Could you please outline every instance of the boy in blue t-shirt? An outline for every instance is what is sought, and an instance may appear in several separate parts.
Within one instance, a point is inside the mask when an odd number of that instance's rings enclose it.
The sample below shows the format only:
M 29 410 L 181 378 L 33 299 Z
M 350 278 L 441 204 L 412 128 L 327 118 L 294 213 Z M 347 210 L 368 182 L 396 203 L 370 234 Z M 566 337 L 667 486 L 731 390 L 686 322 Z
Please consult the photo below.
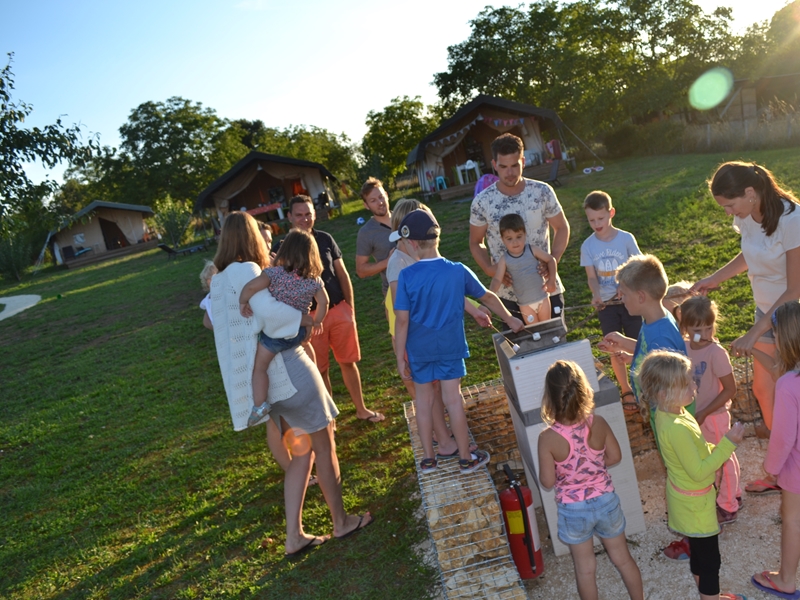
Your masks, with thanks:
M 608 193 L 601 191 L 593 191 L 587 195 L 584 201 L 584 209 L 593 233 L 581 245 L 580 264 L 586 268 L 588 284 L 592 293 L 592 304 L 597 310 L 603 336 L 615 331 L 633 339 L 638 338 L 643 319 L 639 316 L 632 316 L 622 303 L 612 302 L 618 299 L 618 284 L 616 278 L 617 270 L 632 256 L 641 254 L 634 235 L 613 226 L 612 219 L 616 213 Z M 625 363 L 617 355 L 611 354 L 611 364 L 620 388 L 623 409 L 627 412 L 635 412 L 638 408 L 633 392 L 629 386 Z
M 673 351 L 685 355 L 685 344 L 675 320 L 662 304 L 668 285 L 668 280 L 662 264 L 657 257 L 650 255 L 637 255 L 630 258 L 617 272 L 617 280 L 619 284 L 619 297 L 630 314 L 643 317 L 643 322 L 636 341 L 615 331 L 605 335 L 598 348 L 619 356 L 624 360 L 630 360 L 630 382 L 638 404 L 641 399 L 641 388 L 638 378 L 638 372 L 645 357 L 650 352 L 657 349 Z M 650 406 L 650 424 L 655 436 L 655 406 Z M 694 401 L 686 408 L 694 416 Z
M 415 209 L 401 221 L 398 231 L 419 261 L 400 271 L 394 305 L 395 315 L 395 346 L 398 370 L 403 379 L 413 379 L 416 390 L 416 418 L 424 455 L 419 467 L 422 474 L 436 471 L 437 463 L 433 448 L 433 421 L 434 381 L 440 380 L 443 401 L 450 418 L 450 426 L 458 446 L 459 464 L 462 473 L 473 472 L 489 461 L 489 454 L 481 450 L 469 451 L 469 434 L 459 382 L 466 373 L 464 358 L 469 356 L 463 320 L 465 294 L 478 299 L 502 319 L 514 332 L 523 329 L 523 323 L 511 315 L 496 295 L 485 288 L 470 269 L 462 264 L 449 261 L 438 253 L 440 227 L 430 212 Z

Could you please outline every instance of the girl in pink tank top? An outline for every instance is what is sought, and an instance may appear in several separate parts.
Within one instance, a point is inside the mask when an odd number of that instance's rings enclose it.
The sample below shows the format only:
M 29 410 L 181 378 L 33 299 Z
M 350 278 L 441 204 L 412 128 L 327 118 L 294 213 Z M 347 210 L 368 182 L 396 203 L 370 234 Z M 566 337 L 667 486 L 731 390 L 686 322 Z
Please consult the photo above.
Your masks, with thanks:
M 629 552 L 624 532 L 625 519 L 607 468 L 621 461 L 620 447 L 609 425 L 602 417 L 593 415 L 593 391 L 580 366 L 573 362 L 561 360 L 551 365 L 545 379 L 545 390 L 541 412 L 543 421 L 550 426 L 539 437 L 538 446 L 540 487 L 548 489 L 555 487 L 558 513 L 558 538 L 569 546 L 575 567 L 578 591 L 581 598 L 597 598 L 596 563 L 592 537 L 598 535 L 606 550 L 609 558 L 620 573 L 631 599 L 644 598 L 641 572 Z

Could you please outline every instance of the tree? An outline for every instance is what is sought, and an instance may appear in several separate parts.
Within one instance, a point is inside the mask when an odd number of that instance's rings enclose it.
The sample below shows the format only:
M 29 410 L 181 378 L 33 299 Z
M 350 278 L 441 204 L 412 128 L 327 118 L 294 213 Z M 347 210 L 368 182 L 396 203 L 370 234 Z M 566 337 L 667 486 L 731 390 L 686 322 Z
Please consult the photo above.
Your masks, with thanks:
M 468 40 L 448 48 L 448 70 L 433 77 L 442 101 L 451 111 L 480 92 L 554 109 L 575 129 L 589 137 L 607 131 L 628 119 L 644 121 L 660 111 L 682 105 L 689 85 L 702 70 L 728 56 L 735 38 L 729 32 L 730 10 L 718 8 L 713 15 L 707 15 L 689 0 L 582 0 L 561 4 L 551 0 L 532 2 L 527 8 L 485 8 L 470 24 L 472 30 Z
M 375 159 L 381 166 L 381 174 L 388 179 L 392 179 L 405 170 L 408 155 L 423 137 L 435 129 L 437 121 L 426 108 L 419 96 L 412 99 L 407 96 L 394 98 L 382 111 L 370 111 L 367 116 L 366 123 L 368 130 L 362 141 L 362 151 L 367 162 Z
M 0 233 L 7 232 L 7 219 L 11 217 L 24 197 L 40 187 L 29 179 L 24 169 L 26 163 L 39 162 L 50 169 L 62 161 L 81 163 L 92 157 L 92 151 L 98 147 L 91 139 L 87 145 L 81 145 L 81 126 L 65 127 L 60 118 L 54 124 L 43 127 L 24 128 L 20 126 L 32 112 L 32 106 L 23 102 L 16 103 L 12 99 L 11 93 L 14 88 L 14 81 L 11 67 L 14 53 L 8 53 L 8 63 L 0 72 Z M 51 190 L 57 185 L 53 182 L 45 182 L 46 189 Z
M 153 218 L 156 230 L 164 236 L 168 237 L 171 242 L 173 248 L 178 248 L 181 244 L 186 236 L 187 231 L 192 218 L 192 206 L 190 202 L 182 202 L 173 200 L 170 196 L 166 196 L 156 201 L 154 208 L 155 215 Z
M 106 185 L 120 201 L 152 206 L 156 200 L 169 196 L 181 199 L 194 199 L 221 171 L 230 166 L 230 157 L 212 166 L 212 157 L 227 123 L 218 117 L 214 110 L 180 97 L 172 97 L 164 102 L 145 102 L 134 109 L 119 130 L 122 141 L 118 152 L 108 148 L 101 159 L 103 176 L 115 183 Z

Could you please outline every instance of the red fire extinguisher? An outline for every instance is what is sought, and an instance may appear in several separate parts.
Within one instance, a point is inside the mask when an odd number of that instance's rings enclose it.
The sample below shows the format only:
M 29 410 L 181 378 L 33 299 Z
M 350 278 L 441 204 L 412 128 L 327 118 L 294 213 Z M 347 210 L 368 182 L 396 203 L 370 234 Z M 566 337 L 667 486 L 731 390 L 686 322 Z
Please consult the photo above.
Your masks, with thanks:
M 522 579 L 533 579 L 543 574 L 544 568 L 538 529 L 536 523 L 531 490 L 523 485 L 515 478 L 508 465 L 503 465 L 510 488 L 499 494 L 509 544 L 515 564 Z

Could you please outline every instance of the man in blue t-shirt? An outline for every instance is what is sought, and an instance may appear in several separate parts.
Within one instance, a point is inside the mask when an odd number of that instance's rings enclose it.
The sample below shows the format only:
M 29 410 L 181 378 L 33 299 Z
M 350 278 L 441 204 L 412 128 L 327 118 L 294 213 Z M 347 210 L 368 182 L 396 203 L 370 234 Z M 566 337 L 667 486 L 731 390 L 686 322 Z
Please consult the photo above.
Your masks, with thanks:
M 463 327 L 464 296 L 469 295 L 479 300 L 502 319 L 515 332 L 523 328 L 523 322 L 512 316 L 495 294 L 485 288 L 470 269 L 462 264 L 449 261 L 438 253 L 440 228 L 432 214 L 424 210 L 414 210 L 401 221 L 398 232 L 409 244 L 418 262 L 400 271 L 394 307 L 396 318 L 395 335 L 398 370 L 403 379 L 413 379 L 416 390 L 416 418 L 424 455 L 419 467 L 422 474 L 436 471 L 437 463 L 433 448 L 433 423 L 434 381 L 440 381 L 443 401 L 450 418 L 450 426 L 458 446 L 459 464 L 462 473 L 471 473 L 489 461 L 489 454 L 481 450 L 469 451 L 469 435 L 459 381 L 466 373 L 464 358 L 470 356 Z

